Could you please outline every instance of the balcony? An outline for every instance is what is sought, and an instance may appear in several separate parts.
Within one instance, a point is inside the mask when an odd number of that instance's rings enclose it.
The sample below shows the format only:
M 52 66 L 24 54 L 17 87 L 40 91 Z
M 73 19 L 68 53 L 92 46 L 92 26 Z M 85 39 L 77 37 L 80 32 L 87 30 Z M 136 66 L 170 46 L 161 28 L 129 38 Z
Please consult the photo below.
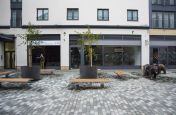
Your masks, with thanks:
M 152 19 L 152 28 L 157 29 L 176 29 L 176 24 L 175 19 Z

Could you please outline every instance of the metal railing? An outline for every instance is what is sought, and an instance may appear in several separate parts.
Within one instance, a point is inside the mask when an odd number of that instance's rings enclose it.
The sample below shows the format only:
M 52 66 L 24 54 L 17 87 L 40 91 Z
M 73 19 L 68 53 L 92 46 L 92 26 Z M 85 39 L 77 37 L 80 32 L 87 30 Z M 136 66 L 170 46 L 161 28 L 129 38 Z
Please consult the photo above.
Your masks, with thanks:
M 176 28 L 176 20 L 174 19 L 152 19 L 152 28 L 161 28 L 172 29 Z

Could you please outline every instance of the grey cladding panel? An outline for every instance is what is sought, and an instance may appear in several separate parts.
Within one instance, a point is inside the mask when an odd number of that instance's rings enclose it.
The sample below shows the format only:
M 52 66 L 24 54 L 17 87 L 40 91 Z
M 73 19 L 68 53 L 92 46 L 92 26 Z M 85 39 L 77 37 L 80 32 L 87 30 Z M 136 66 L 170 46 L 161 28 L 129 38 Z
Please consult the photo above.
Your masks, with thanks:
M 45 34 L 39 36 L 41 37 L 38 39 L 43 40 L 60 40 L 60 35 L 58 34 L 50 34 L 52 35 L 48 34 L 44 35 Z

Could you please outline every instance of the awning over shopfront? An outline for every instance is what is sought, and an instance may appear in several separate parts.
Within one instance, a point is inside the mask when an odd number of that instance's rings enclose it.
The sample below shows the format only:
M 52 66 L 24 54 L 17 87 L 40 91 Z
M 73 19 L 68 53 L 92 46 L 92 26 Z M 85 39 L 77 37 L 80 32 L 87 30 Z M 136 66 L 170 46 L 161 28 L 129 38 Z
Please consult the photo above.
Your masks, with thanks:
M 14 39 L 17 38 L 13 35 L 4 34 L 0 34 L 0 41 L 14 41 Z

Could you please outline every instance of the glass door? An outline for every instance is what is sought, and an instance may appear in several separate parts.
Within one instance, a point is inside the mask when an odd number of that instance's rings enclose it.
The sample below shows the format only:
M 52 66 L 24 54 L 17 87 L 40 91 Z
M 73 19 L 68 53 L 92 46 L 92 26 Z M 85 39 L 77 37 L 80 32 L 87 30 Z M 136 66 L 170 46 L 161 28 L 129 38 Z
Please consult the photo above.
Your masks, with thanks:
M 153 64 L 162 64 L 167 65 L 167 47 L 159 47 L 155 48 L 151 48 L 150 51 L 151 49 L 150 54 L 150 59 L 151 59 L 150 63 Z
M 78 47 L 71 47 L 70 50 L 70 60 L 71 68 L 79 68 L 80 64 L 80 48 Z
M 167 47 L 161 47 L 163 48 L 159 48 L 159 61 L 158 59 L 160 65 L 161 64 L 167 65 Z
M 5 68 L 8 69 L 14 69 L 15 67 L 15 52 L 13 51 L 6 51 L 5 54 Z
M 118 66 L 123 64 L 123 48 L 119 47 L 104 47 L 104 65 L 107 66 Z
M 15 46 L 14 42 L 5 42 L 5 47 L 4 51 L 5 49 L 4 54 L 5 58 L 4 62 L 5 60 L 4 66 L 5 64 L 5 69 L 14 69 L 15 67 Z

